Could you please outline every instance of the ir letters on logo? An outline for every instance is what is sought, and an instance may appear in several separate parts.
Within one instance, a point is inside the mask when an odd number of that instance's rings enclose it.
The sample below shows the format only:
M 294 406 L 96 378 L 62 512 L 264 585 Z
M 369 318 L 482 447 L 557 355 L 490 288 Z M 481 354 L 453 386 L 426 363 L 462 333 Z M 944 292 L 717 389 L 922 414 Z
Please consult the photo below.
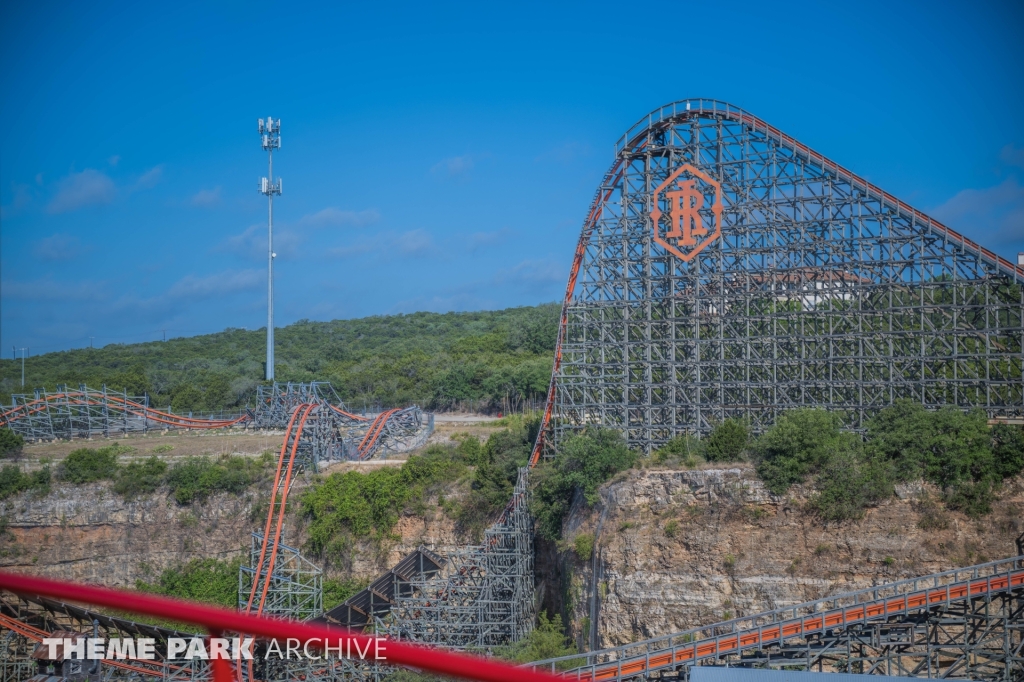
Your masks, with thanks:
M 721 235 L 721 217 L 722 209 L 720 184 L 708 175 L 689 164 L 684 164 L 673 172 L 653 193 L 651 215 L 654 240 L 669 252 L 685 262 L 689 261 Z

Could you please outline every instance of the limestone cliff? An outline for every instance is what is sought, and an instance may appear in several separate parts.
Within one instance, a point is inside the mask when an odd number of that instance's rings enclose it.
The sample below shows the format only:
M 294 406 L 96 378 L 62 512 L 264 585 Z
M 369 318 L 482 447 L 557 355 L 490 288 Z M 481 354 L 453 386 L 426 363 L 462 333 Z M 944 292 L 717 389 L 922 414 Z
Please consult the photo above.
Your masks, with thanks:
M 577 504 L 565 524 L 568 539 L 580 533 L 597 533 L 597 544 L 592 560 L 582 561 L 571 552 L 563 553 L 562 590 L 578 643 L 585 648 L 611 646 L 860 588 L 1017 554 L 1014 542 L 1024 529 L 1024 479 L 1011 480 L 1003 489 L 992 514 L 976 521 L 942 508 L 937 491 L 921 485 L 900 487 L 898 495 L 855 521 L 825 524 L 805 510 L 807 491 L 795 489 L 782 498 L 768 492 L 749 466 L 684 471 L 647 469 L 626 472 L 601 489 L 601 503 L 590 509 Z M 598 623 L 595 632 L 588 633 L 591 621 Z
M 0 502 L 0 516 L 5 527 L 0 534 L 0 567 L 64 579 L 114 586 L 133 586 L 137 579 L 152 581 L 163 569 L 197 558 L 248 556 L 251 531 L 261 529 L 265 519 L 267 490 L 252 490 L 243 495 L 217 494 L 204 501 L 181 507 L 163 491 L 128 501 L 111 490 L 108 482 L 83 485 L 57 484 L 45 498 L 26 492 Z M 367 542 L 357 543 L 346 560 L 329 565 L 325 573 L 329 576 L 363 579 L 374 578 L 420 544 L 441 552 L 449 552 L 460 544 L 453 521 L 429 504 L 426 513 L 402 516 L 394 531 L 396 539 L 382 546 Z M 288 514 L 282 542 L 301 548 L 306 540 L 300 519 L 293 513 Z M 300 481 L 291 491 L 293 501 L 300 494 L 305 483 Z

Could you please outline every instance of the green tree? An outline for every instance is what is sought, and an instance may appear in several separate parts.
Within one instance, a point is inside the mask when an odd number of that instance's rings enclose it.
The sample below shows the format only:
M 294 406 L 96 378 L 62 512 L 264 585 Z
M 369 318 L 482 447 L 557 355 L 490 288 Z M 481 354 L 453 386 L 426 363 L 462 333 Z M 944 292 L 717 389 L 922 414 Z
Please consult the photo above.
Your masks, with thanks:
M 930 412 L 919 404 L 908 400 L 900 400 L 882 411 L 867 424 L 868 447 L 872 453 L 893 463 L 899 480 L 925 479 L 945 488 L 970 480 L 981 480 L 994 473 L 995 465 L 985 414 L 979 410 L 965 413 L 951 406 Z
M 4 427 L 0 429 L 0 457 L 10 457 L 19 455 L 24 445 L 24 438 L 9 428 Z
M 185 564 L 168 568 L 161 573 L 156 583 L 151 584 L 140 580 L 136 581 L 137 590 L 233 608 L 237 606 L 240 558 L 225 560 L 208 558 L 206 559 L 194 559 Z
M 124 391 L 131 396 L 141 397 L 152 392 L 152 387 L 148 378 L 144 367 L 140 364 L 135 364 L 130 367 L 112 374 L 108 376 L 105 382 L 111 389 L 119 391 Z
M 724 421 L 713 429 L 707 440 L 705 447 L 705 455 L 708 461 L 717 462 L 734 462 L 742 459 L 749 443 L 749 430 L 742 420 L 731 418 Z
M 549 619 L 546 612 L 540 612 L 536 626 L 529 635 L 500 653 L 503 658 L 518 663 L 524 663 L 552 658 L 556 658 L 577 653 L 576 647 L 565 634 L 561 616 L 557 614 Z M 559 669 L 570 668 L 575 661 L 567 661 L 565 666 Z
M 811 498 L 811 506 L 823 520 L 836 521 L 860 518 L 866 507 L 875 505 L 893 495 L 891 467 L 885 462 L 865 457 L 860 440 L 852 434 L 845 434 L 823 464 L 815 482 L 816 493 Z
M 142 494 L 155 492 L 164 482 L 168 466 L 166 462 L 155 456 L 151 456 L 143 461 L 133 461 L 124 466 L 118 471 L 113 489 L 126 498 L 130 499 Z
M 204 400 L 204 396 L 202 391 L 192 383 L 181 383 L 173 388 L 170 395 L 171 405 L 172 409 L 176 412 L 185 413 L 199 410 L 203 404 Z
M 991 433 L 993 444 L 993 452 L 996 474 L 1003 479 L 1018 475 L 1024 471 L 1024 431 L 1021 427 L 1004 424 L 997 424 L 992 429 Z
M 776 421 L 756 442 L 754 447 L 758 473 L 769 489 L 776 494 L 784 494 L 792 484 L 803 482 L 809 474 L 815 472 L 828 460 L 835 449 L 839 447 L 842 437 L 840 429 L 841 421 L 838 415 L 820 409 L 800 408 L 782 414 Z
M 62 461 L 58 468 L 58 478 L 63 481 L 78 484 L 113 478 L 117 472 L 117 456 L 116 447 L 107 447 L 96 450 L 87 448 L 80 448 L 73 451 Z
M 635 465 L 638 456 L 627 447 L 622 434 L 612 429 L 588 428 L 572 435 L 561 443 L 553 463 L 547 463 L 535 469 L 532 510 L 538 521 L 540 534 L 550 540 L 559 539 L 563 519 L 568 512 L 576 491 L 580 491 L 589 505 L 597 503 L 599 486 L 616 474 Z

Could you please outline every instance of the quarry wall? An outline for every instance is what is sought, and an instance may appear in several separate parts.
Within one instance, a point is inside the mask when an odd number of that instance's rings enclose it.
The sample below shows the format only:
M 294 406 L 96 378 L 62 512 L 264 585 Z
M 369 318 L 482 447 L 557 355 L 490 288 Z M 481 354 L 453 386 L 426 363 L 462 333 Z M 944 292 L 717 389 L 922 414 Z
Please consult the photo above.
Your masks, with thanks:
M 626 471 L 601 488 L 598 505 L 576 504 L 566 522 L 563 543 L 538 543 L 538 605 L 568 617 L 570 632 L 582 649 L 615 645 L 877 584 L 1013 555 L 1024 528 L 1024 477 L 1007 481 L 991 514 L 976 520 L 944 509 L 937 490 L 923 484 L 900 486 L 898 495 L 854 521 L 826 524 L 804 509 L 810 491 L 797 487 L 782 497 L 768 493 L 749 465 L 710 467 L 688 470 L 648 468 Z M 0 502 L 0 567 L 77 581 L 129 587 L 139 579 L 153 582 L 163 569 L 197 558 L 230 558 L 248 553 L 249 535 L 265 518 L 265 492 L 254 490 L 242 495 L 219 494 L 184 507 L 162 492 L 126 501 L 103 483 L 76 486 L 58 485 L 44 498 L 26 492 Z M 421 544 L 446 553 L 465 543 L 452 520 L 434 502 L 402 516 L 387 542 L 358 541 L 346 557 L 328 563 L 325 575 L 343 578 L 372 579 Z M 290 512 L 283 542 L 300 548 L 306 540 L 300 517 Z M 584 561 L 571 546 L 579 534 L 596 535 L 595 552 Z M 299 482 L 291 497 L 297 499 L 305 482 Z
M 796 487 L 783 497 L 768 493 L 750 465 L 692 470 L 641 469 L 622 473 L 601 489 L 601 502 L 592 508 L 577 504 L 565 524 L 566 547 L 580 532 L 597 535 L 593 556 L 585 561 L 566 548 L 555 563 L 563 607 L 572 622 L 572 634 L 582 648 L 613 646 L 878 584 L 1015 555 L 1018 538 L 1024 530 L 1024 477 L 1007 481 L 991 514 L 976 520 L 943 508 L 938 490 L 922 484 L 899 486 L 896 496 L 854 521 L 824 523 L 804 509 L 810 491 Z

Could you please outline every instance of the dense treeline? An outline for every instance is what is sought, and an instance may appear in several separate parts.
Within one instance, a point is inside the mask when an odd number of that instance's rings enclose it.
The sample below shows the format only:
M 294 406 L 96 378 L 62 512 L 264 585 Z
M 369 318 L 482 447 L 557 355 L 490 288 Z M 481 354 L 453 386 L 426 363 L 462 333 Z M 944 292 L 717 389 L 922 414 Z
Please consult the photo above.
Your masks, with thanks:
M 276 375 L 279 381 L 329 380 L 351 406 L 419 404 L 443 410 L 469 401 L 494 405 L 543 397 L 548 384 L 557 329 L 558 305 L 549 304 L 496 311 L 465 313 L 421 313 L 324 322 L 301 321 L 276 331 Z M 35 388 L 55 389 L 58 384 L 100 386 L 151 396 L 151 404 L 181 412 L 236 410 L 247 403 L 264 374 L 265 331 L 229 329 L 221 333 L 157 342 L 58 352 L 29 358 L 26 364 L 26 393 Z M 0 403 L 10 404 L 11 394 L 20 392 L 21 362 L 0 359 Z
M 988 514 L 1003 480 L 1024 473 L 1024 429 L 1000 423 L 990 428 L 981 409 L 967 412 L 951 407 L 930 411 L 914 401 L 901 400 L 878 413 L 869 423 L 863 436 L 844 430 L 840 415 L 820 409 L 802 408 L 785 413 L 762 435 L 753 439 L 742 422 L 730 419 L 719 425 L 705 441 L 679 436 L 651 456 L 654 462 L 692 466 L 701 461 L 753 461 L 768 490 L 779 495 L 786 494 L 794 484 L 810 483 L 814 490 L 809 507 L 825 521 L 858 518 L 866 509 L 892 496 L 896 484 L 923 481 L 936 485 L 946 507 L 973 516 Z

